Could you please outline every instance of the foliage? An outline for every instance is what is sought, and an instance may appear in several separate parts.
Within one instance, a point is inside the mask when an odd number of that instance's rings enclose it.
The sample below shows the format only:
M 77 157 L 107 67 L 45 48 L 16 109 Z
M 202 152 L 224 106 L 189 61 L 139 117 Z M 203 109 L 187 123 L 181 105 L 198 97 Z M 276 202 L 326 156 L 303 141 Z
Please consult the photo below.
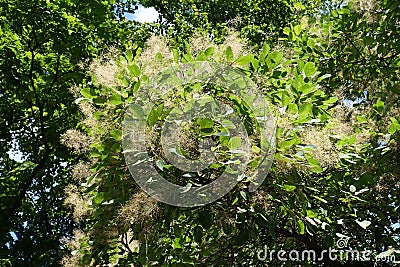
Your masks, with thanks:
M 63 206 L 64 198 L 64 189 L 68 184 L 76 183 L 71 176 L 71 167 L 81 157 L 60 143 L 60 136 L 69 129 L 76 126 L 81 117 L 80 113 L 69 90 L 76 84 L 80 84 L 87 76 L 85 66 L 77 64 L 84 60 L 93 57 L 105 48 L 111 45 L 124 47 L 129 46 L 128 39 L 146 36 L 146 28 L 116 18 L 118 3 L 121 8 L 123 2 L 109 1 L 78 1 L 70 0 L 48 1 L 0 1 L 0 112 L 1 116 L 0 123 L 0 209 L 2 222 L 0 228 L 0 257 L 13 266 L 53 266 L 67 249 L 62 239 L 72 234 L 74 226 L 70 210 Z M 132 35 L 129 29 L 141 29 Z
M 318 253 L 336 245 L 335 240 L 344 236 L 350 238 L 352 248 L 367 249 L 379 254 L 391 246 L 398 247 L 398 230 L 392 225 L 399 221 L 398 200 L 399 175 L 396 167 L 398 155 L 398 109 L 395 102 L 388 108 L 382 99 L 396 96 L 391 88 L 396 88 L 398 76 L 398 59 L 397 46 L 386 45 L 385 33 L 395 31 L 397 24 L 394 19 L 397 9 L 386 1 L 381 8 L 388 14 L 376 22 L 369 22 L 367 17 L 349 7 L 343 7 L 322 18 L 301 19 L 300 24 L 293 23 L 283 30 L 286 37 L 279 48 L 272 48 L 266 44 L 255 54 L 233 54 L 231 46 L 210 44 L 204 50 L 191 54 L 195 47 L 186 47 L 185 52 L 171 51 L 171 55 L 153 52 L 153 63 L 146 61 L 149 66 L 167 66 L 174 60 L 178 62 L 210 60 L 232 65 L 255 81 L 275 110 L 277 118 L 277 151 L 274 164 L 262 187 L 255 194 L 247 193 L 248 184 L 245 178 L 234 190 L 217 202 L 203 207 L 189 209 L 148 202 L 140 207 L 148 211 L 141 216 L 121 218 L 124 210 L 138 211 L 139 203 L 146 202 L 136 185 L 131 181 L 123 160 L 120 131 L 112 127 L 107 131 L 100 131 L 104 126 L 95 126 L 92 132 L 96 134 L 92 155 L 99 159 L 94 168 L 96 175 L 88 182 L 86 191 L 93 200 L 85 231 L 87 234 L 79 250 L 82 263 L 95 265 L 112 262 L 122 265 L 133 263 L 141 265 L 180 266 L 240 265 L 253 266 L 263 265 L 255 253 L 266 246 L 271 250 L 313 249 Z M 108 122 L 121 123 L 125 108 L 148 78 L 140 68 L 141 56 L 133 57 L 128 55 L 118 61 L 120 86 L 96 88 L 84 101 L 91 101 L 100 111 L 98 125 Z M 370 54 L 361 60 L 365 54 L 356 53 L 352 44 L 371 32 L 377 36 L 373 45 L 391 48 L 387 56 Z M 197 181 L 197 177 L 155 160 L 158 170 L 177 182 Z M 161 125 L 168 111 L 161 102 L 148 122 L 152 125 Z M 375 81 L 379 87 L 366 86 L 363 93 L 352 90 L 365 73 L 369 73 L 364 81 Z M 156 135 L 147 148 L 155 154 L 160 152 L 159 143 Z M 184 101 L 179 90 L 173 95 L 167 95 L 165 101 Z M 373 70 L 380 65 L 380 72 L 386 72 L 387 61 L 393 57 L 393 64 L 387 68 L 388 76 L 381 76 Z M 331 262 L 326 257 L 322 263 L 329 266 L 351 263 Z M 189 84 L 184 90 L 196 90 L 198 84 Z M 356 262 L 357 266 L 364 264 L 372 266 L 374 262 Z M 341 40 L 350 32 L 350 40 L 345 43 Z M 244 109 L 236 108 L 238 115 L 244 115 Z M 303 262 L 303 266 L 312 266 L 312 262 Z M 209 169 L 211 173 L 218 174 L 218 169 Z M 363 26 L 351 28 L 348 23 Z M 239 105 L 230 98 L 231 106 Z M 284 264 L 273 259 L 272 264 Z M 369 99 L 359 98 L 367 94 Z M 375 23 L 389 28 L 377 27 Z M 113 235 L 104 235 L 111 230 Z M 354 106 L 350 99 L 356 99 Z
M 122 20 L 122 11 L 112 11 L 112 6 L 122 8 L 126 5 L 131 13 L 136 2 L 96 2 L 90 6 L 81 1 L 37 2 L 17 6 L 17 2 L 1 2 L 2 61 L 1 110 L 5 119 L 1 131 L 1 210 L 11 223 L 1 226 L 4 264 L 49 265 L 68 250 L 61 263 L 65 266 L 129 266 L 290 266 L 296 263 L 267 258 L 265 262 L 257 258 L 259 250 L 314 250 L 318 255 L 330 248 L 338 248 L 338 238 L 348 238 L 348 248 L 373 251 L 376 255 L 397 255 L 399 244 L 399 196 L 400 179 L 398 166 L 400 129 L 399 94 L 399 3 L 394 0 L 371 1 L 353 0 L 347 2 L 327 1 L 309 4 L 304 1 L 233 1 L 228 5 L 222 1 L 146 1 L 141 4 L 155 7 L 162 15 L 158 25 L 140 25 Z M 160 203 L 143 192 L 133 180 L 125 163 L 121 130 L 128 106 L 157 74 L 173 64 L 204 61 L 228 65 L 256 83 L 276 118 L 276 139 L 277 149 L 272 167 L 261 187 L 253 193 L 249 192 L 251 170 L 257 165 L 257 155 L 261 147 L 254 114 L 240 97 L 229 95 L 224 87 L 196 82 L 175 88 L 157 102 L 147 118 L 146 147 L 159 173 L 176 184 L 205 184 L 217 177 L 230 159 L 228 150 L 238 146 L 238 140 L 225 135 L 223 127 L 204 118 L 194 120 L 178 133 L 181 141 L 178 153 L 188 158 L 198 158 L 201 139 L 211 137 L 217 143 L 216 162 L 202 172 L 183 171 L 167 161 L 161 147 L 160 131 L 174 105 L 184 105 L 203 93 L 224 100 L 243 121 L 251 141 L 253 157 L 246 174 L 233 190 L 216 202 L 196 208 L 180 208 Z M 302 266 L 394 266 L 393 262 L 331 260 L 326 257 L 316 264 L 309 260 L 301 262 Z M 23 163 L 11 159 L 8 153 L 12 142 L 23 154 Z M 78 113 L 68 89 L 74 82 L 78 85 L 71 90 L 82 113 Z M 140 115 L 141 105 L 130 107 L 130 112 Z M 92 58 L 90 64 L 76 65 L 83 58 Z M 99 54 L 109 44 L 116 45 L 107 53 Z M 78 159 L 85 159 L 71 171 L 70 167 Z M 150 28 L 159 35 L 147 38 Z M 60 142 L 74 149 L 75 153 L 64 148 Z M 65 206 L 73 206 L 72 215 Z M 46 231 L 37 228 L 42 222 Z M 66 198 L 61 197 L 65 187 Z
M 303 14 L 311 12 L 319 5 L 319 1 L 312 3 L 305 1 L 290 0 L 268 1 L 253 0 L 243 1 L 230 1 L 228 5 L 225 1 L 173 1 L 167 0 L 159 1 L 145 0 L 139 2 L 145 6 L 150 6 L 155 8 L 159 12 L 161 17 L 160 21 L 159 32 L 172 38 L 175 44 L 179 46 L 185 42 L 189 37 L 196 33 L 209 36 L 217 42 L 221 42 L 227 34 L 229 29 L 233 29 L 241 34 L 250 44 L 260 47 L 266 41 L 271 43 L 277 41 L 278 37 L 282 37 L 282 29 Z

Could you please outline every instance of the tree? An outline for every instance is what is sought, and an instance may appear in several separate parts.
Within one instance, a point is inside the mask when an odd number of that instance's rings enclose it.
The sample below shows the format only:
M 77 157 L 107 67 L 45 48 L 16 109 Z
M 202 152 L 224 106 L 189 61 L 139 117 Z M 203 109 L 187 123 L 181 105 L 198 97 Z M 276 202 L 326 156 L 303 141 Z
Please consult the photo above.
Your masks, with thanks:
M 160 13 L 160 20 L 159 33 L 170 36 L 175 41 L 177 45 L 181 45 L 188 38 L 196 33 L 210 36 L 216 41 L 221 43 L 230 28 L 235 30 L 245 37 L 249 44 L 259 47 L 265 42 L 276 42 L 282 35 L 282 29 L 290 23 L 297 19 L 303 14 L 310 12 L 314 12 L 314 8 L 320 4 L 319 1 L 312 3 L 305 1 L 299 1 L 295 0 L 291 1 L 232 1 L 228 4 L 224 1 L 147 1 L 138 1 L 145 6 L 153 7 Z
M 74 103 L 74 98 L 69 89 L 80 84 L 88 77 L 84 66 L 77 64 L 93 57 L 109 46 L 123 47 L 128 46 L 131 38 L 146 38 L 146 27 L 123 20 L 121 8 L 132 10 L 131 1 L 44 1 L 0 1 L 0 59 L 1 76 L 0 83 L 0 111 L 1 115 L 0 146 L 1 155 L 0 162 L 1 177 L 0 184 L 0 207 L 2 223 L 0 227 L 0 257 L 4 265 L 20 266 L 53 266 L 67 250 L 61 239 L 70 236 L 74 227 L 70 209 L 63 205 L 64 199 L 64 188 L 71 183 L 76 183 L 71 174 L 71 168 L 78 160 L 86 157 L 77 154 L 60 143 L 61 135 L 69 129 L 74 129 L 81 118 L 82 114 Z
M 93 166 L 94 175 L 81 191 L 85 192 L 89 207 L 83 236 L 76 238 L 81 242 L 77 250 L 84 265 L 97 265 L 106 263 L 169 266 L 217 266 L 224 265 L 263 266 L 265 262 L 257 258 L 257 252 L 265 247 L 269 250 L 314 250 L 317 256 L 330 248 L 368 250 L 381 255 L 393 255 L 397 253 L 399 229 L 394 224 L 399 222 L 399 175 L 397 166 L 399 133 L 398 101 L 390 101 L 398 98 L 398 5 L 393 0 L 376 3 L 370 14 L 351 6 L 328 6 L 327 14 L 314 18 L 304 18 L 283 29 L 284 39 L 274 47 L 265 44 L 260 50 L 252 54 L 242 48 L 240 40 L 232 38 L 220 45 L 202 40 L 202 47 L 188 47 L 182 52 L 166 47 L 164 40 L 153 38 L 147 44 L 146 49 L 135 57 L 128 51 L 125 58 L 111 60 L 121 68 L 110 74 L 120 79 L 112 85 L 99 82 L 95 90 L 82 89 L 84 100 L 98 110 L 92 131 L 94 139 L 92 157 L 99 159 Z M 120 127 L 127 108 L 149 78 L 172 63 L 205 61 L 229 64 L 258 84 L 277 116 L 277 152 L 270 172 L 256 193 L 248 193 L 249 179 L 244 179 L 229 193 L 214 203 L 196 208 L 179 208 L 156 202 L 140 190 L 132 180 L 124 161 Z M 218 164 L 199 174 L 182 171 L 165 161 L 160 146 L 159 134 L 144 136 L 150 140 L 147 147 L 154 159 L 155 166 L 164 176 L 177 184 L 191 182 L 193 186 L 219 173 Z M 205 84 L 189 83 L 186 87 L 176 89 L 163 100 L 170 104 L 183 104 L 190 100 L 193 92 L 202 88 L 218 97 L 221 89 Z M 158 130 L 171 110 L 167 104 L 157 103 L 147 119 L 150 132 Z M 339 258 L 335 260 L 325 257 L 316 263 L 321 266 L 377 266 L 373 260 L 363 262 L 354 258 Z M 247 108 L 239 100 L 227 98 L 235 111 L 247 123 L 249 133 L 258 129 L 254 122 L 248 119 Z M 192 158 L 197 153 L 190 142 L 181 144 L 182 154 Z M 279 261 L 276 256 L 271 259 L 267 257 L 268 264 L 287 266 L 293 263 Z M 210 124 L 192 121 L 201 128 L 190 136 L 194 139 L 203 132 L 201 126 Z M 305 266 L 315 266 L 310 258 L 301 262 Z M 141 114 L 139 107 L 132 107 L 132 114 Z M 217 126 L 212 126 L 207 133 L 220 130 Z M 343 246 L 336 241 L 343 239 L 349 242 Z M 224 138 L 218 137 L 216 142 L 222 146 Z M 393 262 L 382 262 L 378 264 L 392 266 Z M 219 165 L 226 158 L 221 155 Z
M 324 250 L 353 248 L 359 251 L 368 250 L 382 256 L 398 256 L 399 236 L 399 172 L 398 168 L 400 119 L 398 102 L 399 70 L 399 4 L 392 0 L 376 2 L 354 0 L 344 3 L 334 1 L 307 7 L 304 1 L 244 1 L 226 5 L 221 1 L 161 1 L 141 1 L 146 6 L 154 6 L 161 14 L 160 25 L 132 24 L 122 20 L 123 11 L 112 10 L 112 6 L 123 8 L 136 3 L 116 2 L 87 3 L 66 1 L 25 3 L 22 7 L 15 2 L 1 3 L 1 56 L 2 80 L 0 84 L 1 110 L 5 120 L 1 132 L 1 209 L 3 218 L 10 218 L 10 224 L 2 225 L 4 265 L 51 265 L 61 258 L 64 266 L 116 265 L 163 266 L 289 266 L 300 262 L 304 266 L 394 266 L 393 262 L 360 261 L 356 255 L 320 258 Z M 126 121 L 145 120 L 144 146 L 155 168 L 163 178 L 190 189 L 211 182 L 225 171 L 236 173 L 227 167 L 241 162 L 234 155 L 241 154 L 242 140 L 229 135 L 226 129 L 241 124 L 236 121 L 195 118 L 173 133 L 179 137 L 178 144 L 172 152 L 181 157 L 196 159 L 203 139 L 208 138 L 214 142 L 214 161 L 208 168 L 198 172 L 181 169 L 171 162 L 162 148 L 162 127 L 178 113 L 173 108 L 193 104 L 200 94 L 220 100 L 231 108 L 226 114 L 236 114 L 240 119 L 249 139 L 250 149 L 244 153 L 250 160 L 234 189 L 213 203 L 195 208 L 176 207 L 159 202 L 144 192 L 132 178 L 128 167 L 141 161 L 126 163 L 126 157 L 137 158 L 142 155 L 124 147 Z M 257 113 L 250 102 L 252 94 L 236 96 L 223 86 L 207 82 L 192 81 L 183 85 L 180 81 L 188 76 L 170 70 L 172 64 L 187 64 L 194 66 L 229 66 L 245 85 L 249 80 L 256 85 L 276 118 L 276 151 L 272 168 L 256 192 L 248 192 L 253 183 L 252 172 L 260 162 L 260 153 L 264 150 Z M 267 251 L 316 252 L 305 259 L 293 252 L 289 262 L 280 260 L 276 254 L 260 258 Z M 180 85 L 162 92 L 146 87 L 154 81 Z M 145 101 L 144 89 L 161 97 L 155 101 Z M 10 155 L 12 145 L 23 154 L 20 162 Z M 144 42 L 151 27 L 158 35 Z M 100 54 L 110 43 L 115 45 L 108 54 Z M 144 167 L 133 174 L 146 174 L 149 170 Z M 91 59 L 90 63 L 77 64 L 83 58 Z M 143 110 L 152 104 L 145 119 Z M 83 159 L 71 172 L 70 166 Z M 238 32 L 227 32 L 230 25 Z M 73 214 L 63 203 L 73 207 Z M 66 150 L 62 143 L 76 151 Z M 199 105 L 205 109 L 209 101 Z

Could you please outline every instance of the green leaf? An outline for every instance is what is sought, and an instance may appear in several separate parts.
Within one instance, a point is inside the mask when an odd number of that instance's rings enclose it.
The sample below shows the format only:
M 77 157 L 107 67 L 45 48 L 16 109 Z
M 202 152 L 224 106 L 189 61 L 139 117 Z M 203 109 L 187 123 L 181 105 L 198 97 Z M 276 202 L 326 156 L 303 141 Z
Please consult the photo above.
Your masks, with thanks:
M 232 62 L 234 59 L 233 51 L 232 50 L 231 46 L 228 46 L 224 52 L 224 54 L 228 62 Z
M 299 118 L 305 118 L 310 116 L 311 118 L 313 114 L 312 108 L 313 110 L 313 105 L 311 103 L 307 103 L 302 105 L 299 107 Z
M 123 83 L 124 86 L 127 87 L 130 85 L 130 81 L 129 77 L 123 76 L 121 79 Z
M 174 241 L 172 245 L 173 248 L 176 249 L 182 248 L 182 244 L 181 246 L 182 241 L 180 237 L 176 237 L 174 240 Z
M 214 52 L 215 48 L 214 50 L 214 47 L 211 47 L 207 48 L 204 52 L 204 54 L 208 57 L 212 56 Z
M 290 31 L 290 28 L 288 27 L 284 27 L 283 32 L 285 35 L 289 35 Z
M 297 227 L 300 234 L 304 234 L 305 232 L 305 227 L 304 222 L 300 219 L 298 219 L 297 222 Z
M 283 141 L 279 144 L 279 148 L 281 149 L 286 150 L 293 146 L 297 141 L 296 139 L 290 139 L 292 140 Z
M 374 107 L 376 111 L 381 112 L 384 110 L 384 106 L 385 106 L 383 101 L 380 99 L 376 100 L 378 101 L 372 106 Z
M 97 97 L 93 99 L 93 103 L 94 103 L 98 105 L 104 105 L 106 103 L 106 99 L 104 97 L 98 96 L 100 97 Z
M 231 205 L 233 206 L 234 205 L 238 202 L 239 198 L 237 196 L 232 203 Z
M 134 117 L 140 120 L 144 119 L 144 112 L 141 106 L 137 104 L 131 104 L 129 108 L 129 110 Z
M 215 125 L 214 124 L 213 120 L 212 120 L 208 118 L 200 118 L 199 121 L 199 126 L 203 129 L 211 128 Z
M 390 124 L 388 131 L 389 134 L 393 135 L 398 129 L 400 125 L 398 123 L 394 123 L 394 122 Z
M 270 47 L 268 43 L 265 43 L 263 46 L 262 52 L 267 55 L 267 53 L 268 55 L 270 51 Z
M 317 217 L 318 214 L 319 213 L 313 210 L 307 210 L 307 215 L 309 218 L 313 218 Z
M 307 46 L 311 48 L 314 48 L 315 45 L 315 41 L 313 39 L 309 39 L 307 42 Z
M 92 99 L 96 97 L 96 95 L 94 89 L 87 87 L 86 87 L 82 89 L 80 93 L 82 93 L 80 94 L 86 98 L 91 99 Z
M 296 25 L 295 27 L 294 25 L 293 31 L 294 29 L 294 33 L 298 36 L 300 34 L 301 30 L 301 29 L 300 25 Z
M 163 58 L 163 55 L 159 52 L 158 52 L 155 57 L 157 61 L 162 62 Z
M 243 56 L 237 59 L 236 62 L 238 65 L 243 66 L 244 66 L 250 63 L 254 58 L 254 56 L 250 54 L 249 55 Z
M 336 103 L 338 101 L 338 97 L 331 97 L 327 100 L 323 101 L 324 104 L 329 105 Z
M 258 69 L 260 65 L 260 64 L 259 60 L 255 59 L 253 59 L 253 61 L 251 63 L 254 69 L 257 70 L 258 70 Z
M 184 63 L 189 62 L 193 62 L 194 60 L 194 59 L 191 54 L 187 53 L 183 55 L 182 58 L 182 62 Z
M 296 114 L 298 111 L 298 106 L 294 103 L 289 103 L 288 108 L 288 112 L 289 110 L 292 114 Z
M 363 124 L 363 123 L 367 123 L 368 121 L 368 119 L 363 115 L 357 115 L 357 122 Z
M 177 49 L 173 49 L 174 60 L 177 64 L 179 62 L 180 56 L 179 51 Z
M 162 171 L 163 171 L 165 163 L 163 160 L 157 160 L 156 162 L 156 166 Z
M 279 51 L 276 51 L 272 52 L 269 56 L 269 58 L 276 64 L 270 65 L 273 67 L 277 66 L 282 61 L 283 57 L 282 53 Z
M 135 83 L 134 81 L 133 88 L 133 93 L 136 93 L 140 87 L 141 83 L 141 81 L 136 81 Z M 143 76 L 142 77 L 143 79 Z
M 239 137 L 232 137 L 229 142 L 230 143 L 230 147 L 232 150 L 236 150 L 236 149 L 240 148 L 241 144 L 241 138 Z
M 373 44 L 375 40 L 374 39 L 372 36 L 365 36 L 363 39 L 364 45 L 367 46 Z
M 323 169 L 320 165 L 320 164 L 317 160 L 312 157 L 307 157 L 307 161 L 311 166 L 313 171 L 316 172 L 322 172 L 323 170 Z
M 310 77 L 314 74 L 315 74 L 317 69 L 316 68 L 314 63 L 312 62 L 307 62 L 304 66 L 304 75 L 305 73 L 306 77 Z
M 200 52 L 196 57 L 196 59 L 194 60 L 199 61 L 206 61 L 207 59 L 206 54 L 205 56 L 204 52 Z
M 154 109 L 152 109 L 149 114 L 147 120 L 147 122 L 149 126 L 153 126 L 157 123 L 159 115 L 158 117 L 158 111 Z
M 267 56 L 269 55 L 270 51 L 270 47 L 266 42 L 263 46 L 262 52 L 260 54 L 260 61 L 263 62 L 264 62 Z
M 126 54 L 126 57 L 128 61 L 129 62 L 133 61 L 133 53 L 131 49 L 128 49 L 125 54 Z
M 124 102 L 121 100 L 121 96 L 116 94 L 112 95 L 109 99 L 109 103 L 114 105 L 118 105 Z
M 104 201 L 105 195 L 105 193 L 104 192 L 100 192 L 96 194 L 93 200 L 95 204 L 100 204 Z
M 128 69 L 131 76 L 133 77 L 137 77 L 141 74 L 141 70 L 140 69 L 136 64 L 132 63 L 133 64 L 128 65 Z
M 307 160 L 310 164 L 311 165 L 314 167 L 320 167 L 320 166 L 319 162 L 315 159 L 311 157 L 308 157 Z
M 122 131 L 120 130 L 113 130 L 110 132 L 110 136 L 116 140 L 121 140 L 122 136 Z
M 284 188 L 287 192 L 291 192 L 295 190 L 296 188 L 296 186 L 294 185 L 290 185 L 286 184 L 285 183 Z

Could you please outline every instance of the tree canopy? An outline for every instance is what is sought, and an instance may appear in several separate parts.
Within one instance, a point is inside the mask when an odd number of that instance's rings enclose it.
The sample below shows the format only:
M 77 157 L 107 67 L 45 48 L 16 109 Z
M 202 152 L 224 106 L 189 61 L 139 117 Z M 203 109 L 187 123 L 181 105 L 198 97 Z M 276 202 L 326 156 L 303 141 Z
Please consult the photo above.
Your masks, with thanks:
M 1 264 L 7 266 L 266 266 L 395 266 L 395 258 L 399 259 L 400 187 L 399 159 L 400 117 L 399 85 L 400 69 L 400 4 L 394 0 L 371 1 L 355 0 L 345 2 L 267 1 L 187 1 L 59 1 L 2 1 L 0 5 L 0 66 L 1 70 L 0 89 L 1 128 L 0 133 L 0 210 L 4 223 L 0 226 Z M 142 164 L 139 152 L 126 149 L 126 140 L 146 140 L 134 146 L 145 150 L 153 169 L 164 179 L 191 190 L 214 181 L 224 172 L 238 175 L 233 166 L 244 167 L 233 189 L 216 201 L 196 207 L 179 207 L 158 201 L 157 195 L 144 191 L 131 176 L 146 176 L 149 168 L 130 168 Z M 267 102 L 275 126 L 268 129 L 276 135 L 267 145 L 275 148 L 269 172 L 265 172 L 262 184 L 252 193 L 254 173 L 263 161 L 260 155 L 265 152 L 264 132 L 255 104 Z M 172 154 L 183 159 L 199 159 L 205 139 L 213 141 L 211 162 L 201 172 L 179 167 L 179 161 L 171 162 L 165 143 L 165 127 L 173 121 L 180 121 L 170 138 L 176 138 L 177 144 Z M 218 81 L 233 79 L 244 90 L 241 82 L 255 85 L 258 94 L 245 93 L 234 96 L 234 90 L 214 83 L 188 79 L 186 75 L 204 75 L 211 65 L 232 70 L 230 76 Z M 191 109 L 195 102 L 205 109 L 211 102 L 201 102 L 201 96 L 220 101 L 241 121 L 201 117 L 182 122 L 176 116 Z M 124 13 L 133 13 L 138 5 L 155 8 L 160 14 L 159 20 L 151 24 L 125 20 Z M 370 252 L 370 260 L 339 255 L 334 259 L 322 254 L 331 249 L 350 249 Z M 302 258 L 293 252 L 288 262 L 266 251 L 315 251 L 315 257 Z M 140 136 L 125 131 L 127 123 L 139 120 L 145 122 Z M 228 133 L 240 126 L 247 133 L 239 138 Z M 236 152 L 249 158 L 245 167 Z M 194 66 L 195 74 L 183 66 Z M 247 143 L 249 150 L 241 150 Z
M 0 165 L 1 174 L 0 187 L 0 207 L 2 222 L 0 227 L 1 239 L 0 258 L 13 265 L 36 266 L 49 266 L 58 261 L 67 248 L 61 243 L 63 237 L 71 235 L 74 225 L 68 210 L 64 205 L 64 188 L 71 183 L 71 167 L 80 157 L 60 143 L 60 136 L 69 129 L 75 128 L 82 116 L 69 89 L 82 83 L 88 77 L 83 61 L 92 58 L 111 45 L 122 48 L 129 45 L 129 40 L 133 40 L 135 35 L 142 37 L 146 36 L 146 28 L 117 18 L 119 7 L 115 1 L 71 1 L 0 1 L 0 64 L 1 68 L 0 91 L 0 112 L 1 116 L 0 145 L 1 152 Z

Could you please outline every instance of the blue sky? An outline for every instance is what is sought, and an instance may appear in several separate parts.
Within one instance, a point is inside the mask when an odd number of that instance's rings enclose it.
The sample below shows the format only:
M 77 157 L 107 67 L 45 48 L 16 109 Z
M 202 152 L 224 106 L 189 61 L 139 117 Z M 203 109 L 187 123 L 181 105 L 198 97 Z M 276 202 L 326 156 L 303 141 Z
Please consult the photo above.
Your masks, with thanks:
M 148 23 L 155 22 L 158 18 L 159 14 L 158 13 L 153 7 L 147 8 L 141 6 L 140 5 L 134 14 L 130 13 L 126 13 L 125 16 L 128 20 L 133 20 L 142 23 Z

